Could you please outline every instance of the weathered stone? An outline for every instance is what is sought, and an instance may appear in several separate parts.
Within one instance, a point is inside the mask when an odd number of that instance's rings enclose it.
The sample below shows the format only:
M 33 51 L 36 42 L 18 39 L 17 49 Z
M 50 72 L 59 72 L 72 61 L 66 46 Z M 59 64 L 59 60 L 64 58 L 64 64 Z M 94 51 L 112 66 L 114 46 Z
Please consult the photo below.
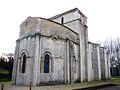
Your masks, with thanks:
M 76 8 L 66 12 L 58 15 L 48 19 L 46 19 L 38 17 L 28 17 L 20 26 L 20 34 L 19 39 L 16 44 L 15 58 L 13 72 L 12 80 L 13 84 L 18 84 L 29 85 L 31 82 L 33 86 L 44 84 L 48 84 L 53 83 L 51 84 L 66 83 L 73 83 L 77 81 L 78 82 L 97 80 L 101 80 L 101 73 L 104 72 L 105 79 L 110 78 L 109 71 L 109 67 L 107 61 L 110 58 L 107 58 L 106 52 L 104 49 L 104 53 L 99 50 L 100 46 L 96 44 L 88 44 L 88 35 L 87 24 L 87 20 L 86 16 L 78 9 Z M 104 71 L 101 66 L 102 60 L 104 61 L 104 67 Z

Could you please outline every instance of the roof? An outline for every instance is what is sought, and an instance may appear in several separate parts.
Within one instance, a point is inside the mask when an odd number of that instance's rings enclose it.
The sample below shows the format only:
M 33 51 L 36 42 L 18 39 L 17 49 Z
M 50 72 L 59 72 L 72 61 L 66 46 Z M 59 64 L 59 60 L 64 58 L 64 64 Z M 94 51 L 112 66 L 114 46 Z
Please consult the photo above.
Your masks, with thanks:
M 63 15 L 67 14 L 71 12 L 78 11 L 80 15 L 81 15 L 86 18 L 88 18 L 77 8 L 73 8 L 75 9 L 72 9 L 63 13 L 57 15 L 49 18 L 48 19 L 52 20 L 50 19 L 55 19 L 62 16 Z

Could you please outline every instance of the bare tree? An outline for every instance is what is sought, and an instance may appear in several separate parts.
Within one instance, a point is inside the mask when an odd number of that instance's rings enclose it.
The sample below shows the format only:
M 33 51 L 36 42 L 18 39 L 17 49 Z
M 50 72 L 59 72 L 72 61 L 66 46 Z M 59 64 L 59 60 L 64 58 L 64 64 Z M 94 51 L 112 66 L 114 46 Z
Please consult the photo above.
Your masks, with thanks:
M 115 74 L 120 75 L 120 38 L 113 39 L 111 38 L 109 39 L 108 39 L 103 42 L 103 46 L 106 47 L 106 48 L 109 52 L 111 57 L 110 59 L 111 67 L 111 71 L 112 73 L 110 74 L 117 75 Z M 115 68 L 116 68 L 116 69 L 115 70 Z

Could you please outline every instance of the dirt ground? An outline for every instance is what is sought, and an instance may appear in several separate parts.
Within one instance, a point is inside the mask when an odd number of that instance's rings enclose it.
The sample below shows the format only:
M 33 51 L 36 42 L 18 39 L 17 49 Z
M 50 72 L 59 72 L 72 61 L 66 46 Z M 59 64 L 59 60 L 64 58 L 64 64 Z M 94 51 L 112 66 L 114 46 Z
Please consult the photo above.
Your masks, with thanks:
M 78 89 L 78 90 L 82 88 L 90 87 L 102 85 L 107 84 L 119 84 L 120 85 L 120 81 L 114 81 L 108 80 L 106 81 L 96 81 L 90 82 L 78 83 L 72 84 L 60 85 L 46 86 L 41 86 L 31 87 L 31 90 L 69 90 Z M 25 86 L 11 85 L 11 83 L 9 82 L 0 82 L 0 90 L 1 90 L 2 83 L 3 85 L 4 83 L 4 87 L 3 90 L 30 90 L 30 87 L 29 86 Z M 111 89 L 110 88 L 108 89 L 99 89 L 102 90 L 109 90 L 109 89 L 111 90 L 113 89 Z M 119 87 L 120 86 L 117 87 L 116 86 L 117 90 Z

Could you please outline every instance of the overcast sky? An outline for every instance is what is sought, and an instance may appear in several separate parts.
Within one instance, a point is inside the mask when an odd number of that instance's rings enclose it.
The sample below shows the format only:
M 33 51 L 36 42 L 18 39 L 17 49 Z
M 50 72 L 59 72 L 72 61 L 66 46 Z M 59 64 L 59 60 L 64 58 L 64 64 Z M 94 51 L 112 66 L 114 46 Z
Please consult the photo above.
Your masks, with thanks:
M 28 16 L 39 17 L 48 18 L 50 17 L 64 12 L 77 7 L 78 8 L 87 16 L 88 26 L 88 33 L 89 41 L 95 42 L 98 41 L 102 41 L 110 37 L 114 37 L 112 38 L 119 37 L 120 35 L 120 0 L 0 0 L 0 53 L 10 53 L 10 52 L 14 53 L 15 47 L 15 43 L 19 36 L 19 30 L 20 30 L 19 26 Z

